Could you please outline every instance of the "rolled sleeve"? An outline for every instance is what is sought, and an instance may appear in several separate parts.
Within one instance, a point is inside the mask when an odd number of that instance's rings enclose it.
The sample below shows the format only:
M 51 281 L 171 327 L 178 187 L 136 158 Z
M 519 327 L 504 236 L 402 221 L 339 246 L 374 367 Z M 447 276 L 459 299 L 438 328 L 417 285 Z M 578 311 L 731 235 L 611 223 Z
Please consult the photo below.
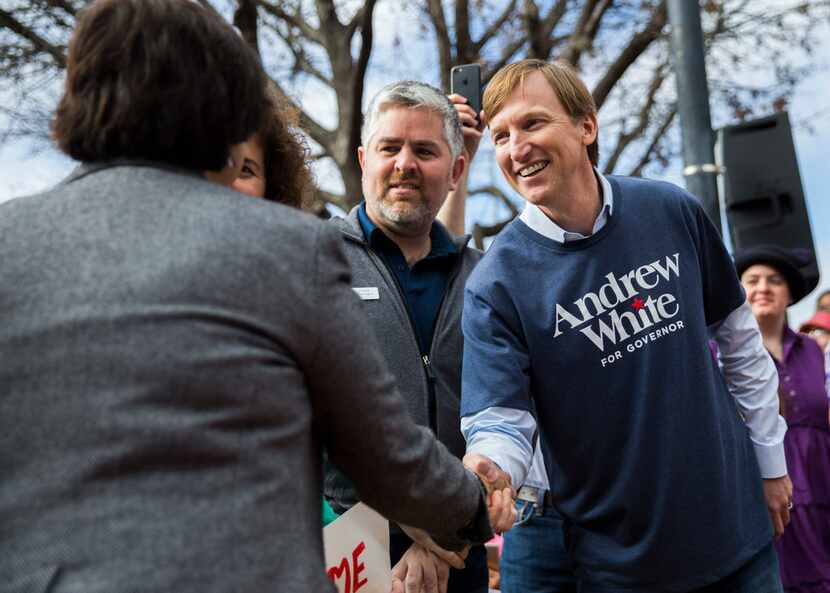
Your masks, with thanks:
M 536 421 L 528 411 L 498 407 L 491 407 L 461 419 L 461 429 L 467 442 L 467 453 L 476 453 L 489 458 L 511 476 L 512 484 L 517 487 L 523 484 L 527 475 L 533 454 L 533 446 L 536 430 Z

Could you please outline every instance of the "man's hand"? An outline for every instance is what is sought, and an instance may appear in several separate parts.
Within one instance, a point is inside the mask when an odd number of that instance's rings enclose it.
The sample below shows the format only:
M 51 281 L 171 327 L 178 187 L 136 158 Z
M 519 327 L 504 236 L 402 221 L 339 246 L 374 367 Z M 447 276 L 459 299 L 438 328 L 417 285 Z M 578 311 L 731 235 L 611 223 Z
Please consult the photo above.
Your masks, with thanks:
M 467 104 L 467 99 L 460 95 L 451 93 L 448 97 L 455 107 L 461 120 L 464 143 L 464 151 L 463 151 L 468 168 L 477 151 L 485 126 L 483 111 L 478 114 Z
M 469 453 L 464 456 L 463 461 L 464 466 L 477 474 L 484 483 L 487 489 L 489 494 L 497 490 L 512 489 L 511 479 L 509 475 L 500 468 L 497 464 L 487 457 L 474 453 Z
M 514 524 L 516 518 L 515 503 L 514 505 L 515 492 L 511 484 L 511 477 L 494 462 L 485 456 L 473 453 L 468 453 L 463 460 L 464 465 L 479 476 L 488 492 L 488 511 L 491 527 L 498 533 L 508 531 Z
M 414 542 L 392 569 L 392 584 L 391 593 L 446 593 L 450 566 L 424 547 Z
M 763 485 L 764 493 L 776 538 L 780 538 L 790 521 L 790 510 L 792 503 L 792 494 L 793 488 L 789 477 L 786 475 L 780 478 L 770 479 L 763 479 Z
M 418 528 L 405 525 L 399 525 L 403 532 L 414 542 L 432 553 L 451 567 L 461 570 L 465 567 L 465 560 L 468 554 L 470 546 L 467 546 L 460 551 L 456 552 L 449 551 L 438 545 L 426 531 Z

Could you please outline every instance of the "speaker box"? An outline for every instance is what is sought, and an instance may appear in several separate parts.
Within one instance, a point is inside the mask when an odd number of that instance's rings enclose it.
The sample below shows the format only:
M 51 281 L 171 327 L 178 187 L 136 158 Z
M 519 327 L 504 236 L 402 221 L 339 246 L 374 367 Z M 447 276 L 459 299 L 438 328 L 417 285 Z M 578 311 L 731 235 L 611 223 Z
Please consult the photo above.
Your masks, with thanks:
M 788 116 L 785 111 L 774 115 L 722 128 L 718 134 L 719 162 L 724 168 L 723 196 L 727 221 L 733 246 L 737 248 L 749 247 L 761 244 L 775 244 L 783 247 L 808 249 L 813 255 L 813 263 L 801 270 L 811 292 L 819 283 L 819 274 L 812 235 Z

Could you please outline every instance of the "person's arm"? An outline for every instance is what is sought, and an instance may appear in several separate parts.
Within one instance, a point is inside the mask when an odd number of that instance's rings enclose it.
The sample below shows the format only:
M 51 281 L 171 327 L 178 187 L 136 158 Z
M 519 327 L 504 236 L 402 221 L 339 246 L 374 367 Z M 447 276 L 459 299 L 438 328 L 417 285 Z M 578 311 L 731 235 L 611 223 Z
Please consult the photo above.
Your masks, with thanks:
M 748 303 L 744 302 L 719 325 L 714 336 L 719 348 L 723 375 L 729 391 L 736 402 L 748 429 L 764 483 L 764 492 L 776 535 L 780 536 L 789 521 L 789 505 L 792 495 L 792 486 L 788 477 L 783 442 L 786 431 L 786 423 L 779 413 L 778 382 L 777 372 L 771 357 L 764 347 L 757 322 Z
M 489 407 L 477 413 L 461 418 L 461 430 L 467 442 L 467 455 L 480 455 L 491 460 L 510 477 L 512 485 L 517 488 L 523 484 L 528 473 L 533 455 L 533 444 L 536 431 L 536 421 L 527 410 L 499 407 Z
M 468 178 L 471 165 L 477 151 L 484 130 L 483 111 L 477 117 L 472 108 L 467 105 L 467 100 L 460 95 L 454 94 L 448 96 L 455 106 L 462 124 L 462 131 L 464 138 L 464 145 L 465 167 L 459 180 L 455 190 L 448 192 L 447 197 L 436 218 L 453 234 L 458 236 L 465 235 L 465 207 L 468 194 Z
M 314 282 L 313 295 L 308 302 L 309 340 L 317 340 L 307 360 L 301 362 L 312 402 L 315 424 L 331 459 L 353 482 L 361 499 L 393 521 L 426 529 L 443 548 L 460 550 L 466 543 L 487 541 L 492 534 L 481 482 L 442 446 L 427 429 L 414 424 L 410 417 L 379 352 L 375 337 L 350 286 L 350 274 L 338 231 L 321 224 L 316 249 L 316 267 L 309 275 L 309 282 Z
M 462 322 L 465 343 L 462 368 L 461 427 L 467 443 L 466 466 L 475 468 L 491 482 L 502 480 L 517 487 L 523 482 L 531 462 L 536 429 L 536 423 L 531 411 L 529 372 L 530 359 L 514 305 L 503 287 L 507 282 L 481 284 L 474 281 L 467 284 Z
M 717 343 L 723 367 L 722 371 L 730 393 L 736 401 L 748 428 L 763 478 L 777 478 L 787 475 L 787 469 L 783 443 L 787 422 L 779 415 L 778 375 L 771 357 L 765 349 L 757 323 L 748 303 L 744 302 L 725 319 L 716 330 L 714 338 Z

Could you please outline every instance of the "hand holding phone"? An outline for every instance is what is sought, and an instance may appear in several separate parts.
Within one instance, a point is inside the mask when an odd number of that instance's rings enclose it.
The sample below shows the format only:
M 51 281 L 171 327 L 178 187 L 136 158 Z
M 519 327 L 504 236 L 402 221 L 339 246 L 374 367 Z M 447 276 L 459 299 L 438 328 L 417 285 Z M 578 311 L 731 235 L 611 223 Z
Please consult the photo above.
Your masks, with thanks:
M 468 100 L 468 104 L 475 112 L 478 117 L 482 107 L 481 92 L 481 70 L 479 64 L 466 64 L 451 68 L 451 92 L 463 96 Z

